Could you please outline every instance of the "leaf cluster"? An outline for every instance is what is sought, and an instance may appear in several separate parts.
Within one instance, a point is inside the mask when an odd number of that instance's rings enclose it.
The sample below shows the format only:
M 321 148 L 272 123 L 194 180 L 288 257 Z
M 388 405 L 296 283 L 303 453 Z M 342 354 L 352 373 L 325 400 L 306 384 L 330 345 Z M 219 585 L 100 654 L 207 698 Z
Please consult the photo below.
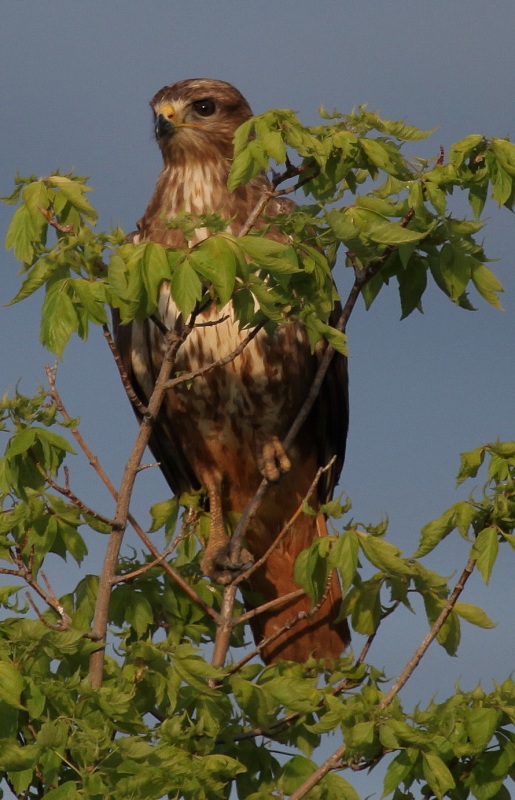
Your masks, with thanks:
M 92 542 L 107 529 L 94 515 L 56 495 L 41 477 L 39 485 L 26 488 L 12 480 L 2 483 L 2 570 L 18 586 L 6 586 L 0 593 L 5 613 L 0 632 L 0 772 L 19 796 L 28 791 L 34 797 L 193 798 L 223 798 L 233 785 L 239 796 L 269 800 L 295 792 L 317 769 L 314 752 L 328 732 L 337 734 L 346 743 L 341 769 L 360 769 L 388 758 L 384 792 L 397 800 L 411 797 L 416 786 L 439 797 L 506 800 L 504 783 L 513 768 L 515 745 L 510 727 L 515 715 L 515 687 L 509 679 L 488 694 L 478 687 L 469 693 L 458 689 L 451 699 L 406 713 L 398 700 L 383 707 L 385 674 L 349 654 L 325 671 L 326 684 L 319 681 L 321 664 L 312 660 L 303 665 L 284 662 L 265 668 L 256 664 L 215 668 L 206 661 L 203 647 L 214 638 L 215 621 L 148 556 L 132 555 L 121 558 L 108 612 L 115 653 L 106 657 L 103 687 L 93 691 L 88 678 L 90 656 L 100 645 L 90 637 L 98 587 L 98 577 L 89 574 L 35 619 L 15 600 L 23 582 L 41 598 L 37 576 L 48 552 L 79 559 L 82 537 Z M 346 594 L 343 609 L 357 631 L 376 637 L 384 619 L 401 607 L 412 610 L 412 595 L 422 596 L 430 626 L 450 595 L 446 579 L 425 568 L 417 555 L 407 558 L 386 539 L 387 523 L 367 527 L 348 519 L 350 502 L 331 501 L 324 510 L 344 522 L 343 531 L 320 540 L 298 558 L 296 576 L 315 604 L 322 595 L 329 569 L 338 568 Z M 168 560 L 214 614 L 221 609 L 222 592 L 200 576 L 194 530 L 203 513 L 199 495 L 161 502 L 152 508 L 152 533 L 169 543 Z M 513 545 L 505 504 L 512 515 L 514 445 L 494 443 L 463 455 L 459 479 L 474 478 L 483 461 L 488 458 L 488 481 L 481 498 L 470 502 L 474 509 L 466 531 L 473 555 L 483 530 L 503 513 L 501 540 Z M 65 438 L 51 430 L 58 423 L 56 405 L 41 391 L 32 399 L 18 393 L 2 402 L 2 421 L 9 438 L 2 465 L 17 459 L 21 430 L 52 432 L 51 445 L 33 451 L 38 476 L 56 475 L 73 453 Z M 438 640 L 452 654 L 459 641 L 459 618 L 487 628 L 492 624 L 480 608 L 457 602 Z M 359 797 L 351 783 L 339 773 L 322 776 L 313 795 L 328 800 Z M 49 522 L 53 514 L 70 531 L 55 537 Z M 238 624 L 231 642 L 237 652 L 247 637 Z M 428 531 L 423 529 L 420 550 L 428 547 Z M 278 758 L 277 747 L 288 756 Z
M 418 595 L 422 599 L 429 626 L 433 626 L 448 602 L 450 589 L 446 579 L 424 566 L 420 559 L 428 554 L 453 531 L 457 531 L 469 544 L 468 559 L 474 563 L 486 583 L 490 580 L 501 544 L 515 549 L 515 444 L 495 442 L 462 454 L 458 482 L 475 477 L 484 460 L 488 459 L 488 478 L 480 497 L 457 502 L 422 528 L 419 545 L 413 556 L 405 557 L 397 547 L 385 539 L 388 525 L 368 526 L 350 520 L 339 534 L 314 541 L 297 559 L 295 577 L 315 604 L 319 602 L 324 593 L 330 571 L 337 568 L 343 586 L 346 591 L 341 614 L 349 617 L 355 630 L 367 636 L 375 635 L 382 621 L 401 605 L 413 613 L 413 597 Z M 436 638 L 451 656 L 456 654 L 460 640 L 460 619 L 489 629 L 495 625 L 481 609 L 468 603 L 456 602 Z M 363 580 L 358 570 L 361 561 L 367 561 L 377 572 Z M 333 502 L 336 516 L 340 516 L 337 504 Z
M 487 139 L 479 135 L 469 136 L 449 148 L 449 163 L 444 164 L 441 158 L 408 160 L 401 154 L 402 145 L 423 139 L 430 134 L 401 122 L 383 120 L 362 106 L 349 115 L 322 113 L 331 124 L 307 127 L 302 125 L 292 111 L 274 110 L 253 119 L 240 128 L 235 137 L 235 158 L 229 183 L 233 187 L 244 183 L 266 168 L 271 159 L 288 166 L 296 155 L 301 160 L 297 172 L 303 191 L 317 201 L 308 224 L 315 230 L 326 251 L 334 254 L 343 246 L 347 265 L 362 270 L 373 264 L 373 278 L 362 288 L 366 306 L 370 307 L 380 291 L 393 277 L 397 282 L 403 318 L 422 307 L 422 298 L 430 279 L 453 302 L 468 310 L 473 308 L 467 293 L 472 286 L 484 300 L 498 308 L 502 285 L 488 267 L 482 244 L 474 238 L 483 226 L 479 220 L 489 193 L 498 204 L 512 209 L 514 201 L 515 146 L 506 139 Z M 453 217 L 450 198 L 457 189 L 465 192 L 472 212 L 472 219 Z

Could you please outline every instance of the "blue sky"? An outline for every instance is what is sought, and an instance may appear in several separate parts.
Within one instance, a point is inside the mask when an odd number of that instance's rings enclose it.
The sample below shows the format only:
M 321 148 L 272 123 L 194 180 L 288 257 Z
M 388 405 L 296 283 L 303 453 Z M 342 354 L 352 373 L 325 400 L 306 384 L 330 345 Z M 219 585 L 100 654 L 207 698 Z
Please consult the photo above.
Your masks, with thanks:
M 215 77 L 235 83 L 258 114 L 270 107 L 295 108 L 305 123 L 315 123 L 319 105 L 345 112 L 364 102 L 383 116 L 438 130 L 418 151 L 425 157 L 471 133 L 499 136 L 515 135 L 515 110 L 512 102 L 514 6 L 511 0 L 434 2 L 302 0 L 137 2 L 133 0 L 81 3 L 27 0 L 3 5 L 0 35 L 0 194 L 10 194 L 14 173 L 45 175 L 58 167 L 90 176 L 101 229 L 117 224 L 130 231 L 148 202 L 161 162 L 153 139 L 148 101 L 162 85 L 190 77 Z M 401 322 L 395 286 L 386 291 L 368 313 L 360 305 L 350 324 L 351 425 L 347 459 L 340 486 L 353 500 L 355 518 L 373 522 L 390 517 L 390 538 L 407 553 L 414 551 L 421 526 L 473 488 L 454 489 L 460 452 L 492 440 L 513 438 L 515 375 L 513 358 L 515 294 L 513 215 L 490 204 L 484 236 L 487 254 L 499 260 L 491 266 L 505 285 L 504 314 L 479 302 L 476 313 L 461 311 L 432 289 L 424 304 L 425 312 Z M 403 693 L 407 705 L 436 694 L 442 700 L 459 679 L 465 687 L 503 677 L 513 668 L 512 573 L 509 557 L 499 562 L 487 592 L 475 575 L 463 600 L 484 605 L 499 626 L 492 632 L 464 626 L 462 649 L 452 662 L 436 645 Z M 119 478 L 135 432 L 134 419 L 101 335 L 95 330 L 87 343 L 72 343 L 59 370 L 59 387 L 72 415 L 82 417 L 84 435 L 115 480 Z M 17 307 L 0 308 L 3 392 L 20 381 L 21 390 L 31 394 L 53 358 L 38 344 L 39 296 Z M 376 643 L 370 657 L 394 677 L 425 633 L 424 620 L 404 612 Z M 83 498 L 110 513 L 111 504 L 87 464 L 73 466 L 72 483 Z M 148 505 L 167 496 L 166 486 L 156 471 L 145 471 L 136 492 L 134 511 L 145 522 Z M 466 559 L 466 544 L 452 539 L 427 564 L 449 576 L 461 571 Z M 16 262 L 5 252 L 1 260 L 0 302 L 10 300 L 19 285 Z M 98 569 L 102 542 L 92 541 L 88 570 Z M 54 567 L 66 588 L 76 581 L 72 568 Z M 335 275 L 343 294 L 350 278 L 340 266 Z M 4 236 L 11 207 L 0 209 L 0 233 Z M 356 777 L 364 793 L 371 785 Z

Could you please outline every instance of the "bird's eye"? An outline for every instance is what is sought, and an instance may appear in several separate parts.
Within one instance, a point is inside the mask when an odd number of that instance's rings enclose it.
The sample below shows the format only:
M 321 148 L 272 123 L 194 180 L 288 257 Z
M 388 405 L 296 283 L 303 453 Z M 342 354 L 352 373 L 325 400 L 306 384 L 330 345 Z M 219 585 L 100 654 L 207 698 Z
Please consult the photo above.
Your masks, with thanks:
M 216 106 L 214 101 L 210 99 L 203 99 L 193 103 L 193 107 L 196 113 L 200 116 L 204 117 L 208 117 L 212 115 L 216 110 Z

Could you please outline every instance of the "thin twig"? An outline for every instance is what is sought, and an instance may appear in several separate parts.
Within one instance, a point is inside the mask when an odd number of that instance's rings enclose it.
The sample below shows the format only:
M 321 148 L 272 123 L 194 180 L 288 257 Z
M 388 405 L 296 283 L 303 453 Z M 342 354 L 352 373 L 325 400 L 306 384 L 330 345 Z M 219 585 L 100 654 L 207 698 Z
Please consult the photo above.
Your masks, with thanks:
M 216 666 L 223 666 L 228 651 L 231 632 L 235 624 L 239 624 L 244 621 L 247 615 L 234 619 L 233 613 L 237 586 L 244 580 L 248 579 L 252 573 L 264 563 L 274 549 L 285 536 L 301 513 L 303 504 L 311 495 L 319 481 L 322 474 L 331 467 L 336 459 L 332 458 L 328 465 L 319 469 L 305 497 L 294 514 L 280 532 L 278 536 L 260 559 L 247 570 L 235 579 L 230 586 L 225 588 L 221 612 L 221 621 L 216 633 L 212 662 Z M 276 605 L 280 605 L 287 600 L 281 597 L 250 611 L 251 616 L 255 616 Z M 260 651 L 259 647 L 245 659 L 244 664 Z M 290 593 L 301 596 L 306 593 L 301 588 L 298 592 Z M 277 635 L 285 631 L 281 630 Z M 265 643 L 269 642 L 268 638 Z
M 52 479 L 51 476 L 46 473 L 42 469 L 40 470 L 49 486 L 60 494 L 66 497 L 84 514 L 90 516 L 112 528 L 115 524 L 114 520 L 97 512 L 82 501 L 71 489 L 68 485 L 62 486 Z M 68 476 L 66 480 L 68 483 Z
M 213 653 L 211 661 L 213 666 L 220 667 L 224 665 L 226 656 L 229 648 L 230 637 L 232 632 L 234 604 L 237 591 L 237 587 L 233 584 L 225 587 L 223 595 L 220 617 L 217 627 Z
M 295 167 L 288 160 L 286 164 L 286 169 L 274 177 L 271 182 L 270 189 L 264 191 L 260 198 L 252 210 L 245 223 L 238 234 L 238 238 L 245 236 L 250 232 L 264 212 L 269 201 L 274 198 L 287 194 L 292 193 L 312 179 L 312 175 L 300 181 L 294 186 L 284 190 L 277 191 L 277 187 L 283 182 L 293 177 L 298 176 L 311 167 L 307 166 Z
M 239 233 L 238 238 L 242 237 L 248 234 L 261 216 L 268 202 L 275 196 L 275 190 L 272 188 L 263 193 L 253 209 Z
M 320 780 L 330 771 L 336 769 L 340 766 L 342 758 L 346 750 L 346 745 L 342 744 L 298 789 L 290 795 L 289 800 L 302 800 L 310 790 L 317 785 Z
M 277 547 L 282 540 L 290 530 L 300 515 L 304 513 L 303 508 L 305 503 L 308 502 L 324 473 L 330 470 L 336 460 L 335 454 L 325 466 L 319 468 L 305 496 L 292 516 L 287 522 L 262 557 L 255 562 L 246 570 L 236 577 L 233 582 L 236 586 L 243 581 L 247 580 L 257 569 L 265 563 L 269 556 Z M 237 619 L 241 623 L 241 617 Z
M 228 674 L 232 674 L 236 672 L 255 656 L 260 654 L 263 649 L 284 634 L 293 628 L 301 621 L 312 617 L 321 607 L 325 601 L 330 590 L 332 576 L 329 576 L 326 588 L 320 600 L 307 611 L 300 611 L 284 623 L 282 627 L 269 636 L 261 640 L 257 646 L 239 661 L 231 667 Z
M 52 629 L 61 631 L 69 629 L 71 619 L 66 613 L 59 599 L 55 593 L 45 573 L 41 572 L 41 576 L 46 587 L 46 591 L 42 588 L 32 574 L 32 552 L 29 556 L 29 566 L 25 565 L 22 557 L 18 549 L 10 551 L 11 557 L 18 570 L 13 570 L 4 568 L 0 569 L 0 573 L 22 578 L 32 590 L 36 592 L 39 596 L 59 617 L 60 621 L 56 626 L 52 625 L 45 620 L 30 595 L 26 593 L 27 598 L 31 606 L 43 623 Z
M 141 415 L 144 416 L 147 410 L 145 405 L 141 401 L 136 394 L 126 373 L 119 351 L 108 327 L 106 323 L 102 325 L 103 334 L 111 351 L 120 375 L 121 380 L 125 390 L 131 402 Z
M 113 585 L 129 581 L 142 575 L 148 572 L 156 566 L 160 565 L 175 549 L 176 545 L 175 540 L 171 545 L 157 557 L 133 571 L 114 576 L 112 580 Z
M 305 589 L 300 588 L 264 603 L 255 608 L 249 610 L 238 617 L 234 620 L 233 625 L 235 626 L 248 621 L 253 618 L 280 606 L 306 595 Z
M 147 405 L 147 412 L 143 417 L 135 441 L 122 477 L 114 520 L 115 526 L 109 538 L 103 565 L 99 580 L 91 637 L 94 641 L 105 642 L 107 629 L 110 597 L 125 529 L 128 521 L 129 506 L 135 481 L 138 473 L 138 468 L 150 438 L 155 420 L 165 395 L 165 386 L 174 365 L 177 352 L 191 331 L 191 325 L 185 325 L 181 335 L 171 331 L 167 336 L 166 349 L 154 389 Z M 98 688 L 102 685 L 104 657 L 103 648 L 92 653 L 90 660 L 90 678 L 93 688 Z
M 57 231 L 65 234 L 66 235 L 74 235 L 75 231 L 72 225 L 64 225 L 58 222 L 53 215 L 49 210 L 39 206 L 39 210 L 46 219 L 51 226 Z
M 227 355 L 193 371 L 186 373 L 180 375 L 167 381 L 165 388 L 170 390 L 183 383 L 188 382 L 214 369 L 225 365 L 237 358 L 255 337 L 264 326 L 265 322 L 263 321 L 254 328 L 249 333 L 232 352 Z
M 401 674 L 379 704 L 378 708 L 383 711 L 392 701 L 409 679 L 420 662 L 428 648 L 437 636 L 454 607 L 469 578 L 473 571 L 476 563 L 474 559 L 470 559 L 463 571 L 455 587 L 448 600 L 431 629 L 424 638 L 421 644 L 407 663 Z M 342 768 L 341 760 L 346 748 L 344 743 L 290 796 L 289 800 L 301 800 L 330 770 Z
M 470 559 L 464 569 L 445 605 L 430 630 L 404 668 L 399 677 L 394 683 L 379 705 L 380 710 L 386 708 L 406 683 L 411 676 L 423 657 L 428 648 L 437 636 L 453 609 L 475 567 L 476 562 L 474 559 Z

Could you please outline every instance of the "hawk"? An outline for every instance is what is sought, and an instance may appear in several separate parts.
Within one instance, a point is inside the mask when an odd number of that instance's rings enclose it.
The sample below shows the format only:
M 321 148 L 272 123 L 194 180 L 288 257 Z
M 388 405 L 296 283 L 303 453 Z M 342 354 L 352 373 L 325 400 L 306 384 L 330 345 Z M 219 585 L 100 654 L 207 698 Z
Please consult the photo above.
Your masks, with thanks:
M 309 503 L 316 508 L 331 497 L 343 463 L 348 422 L 347 373 L 345 357 L 338 355 L 333 359 L 315 405 L 288 454 L 281 445 L 308 392 L 326 344 L 321 342 L 312 354 L 305 329 L 299 321 L 292 320 L 278 326 L 272 336 L 261 330 L 237 358 L 167 392 L 152 433 L 150 448 L 174 494 L 203 488 L 207 493 L 211 518 L 210 534 L 202 562 L 204 573 L 223 583 L 228 541 L 223 520 L 231 512 L 243 512 L 264 477 L 269 481 L 268 490 L 246 533 L 246 545 L 255 561 L 262 557 L 304 500 L 319 468 L 335 456 L 335 465 L 319 484 Z M 264 174 L 230 192 L 226 186 L 233 156 L 233 137 L 238 127 L 253 115 L 243 95 L 229 83 L 208 79 L 189 79 L 165 86 L 151 99 L 155 134 L 164 162 L 151 199 L 138 225 L 133 242 L 151 241 L 173 249 L 194 245 L 210 234 L 206 229 L 197 228 L 193 239 L 187 242 L 182 231 L 167 222 L 183 212 L 195 215 L 215 213 L 227 220 L 227 231 L 237 236 L 269 184 Z M 300 611 L 309 612 L 312 603 L 305 595 L 253 617 L 251 625 L 257 643 L 282 630 L 282 634 L 264 645 L 261 654 L 266 664 L 280 658 L 303 662 L 310 656 L 327 659 L 339 656 L 350 638 L 346 621 L 337 621 L 341 597 L 338 579 L 334 573 L 324 601 L 312 616 L 300 619 L 292 628 L 285 627 Z M 164 353 L 164 329 L 178 329 L 182 323 L 167 283 L 161 285 L 158 307 L 159 319 L 120 325 L 115 321 L 115 336 L 124 367 L 136 395 L 146 404 L 152 392 Z M 328 533 L 322 513 L 310 517 L 300 513 L 289 531 L 242 587 L 251 607 L 281 597 L 299 589 L 292 576 L 296 557 L 317 537 Z M 231 353 L 244 338 L 229 302 L 223 309 L 214 303 L 197 316 L 195 325 L 178 352 L 174 372 L 192 371 Z M 254 228 L 262 228 L 267 218 L 290 212 L 294 204 L 283 198 L 271 198 Z M 284 241 L 284 235 L 269 230 L 265 235 Z

